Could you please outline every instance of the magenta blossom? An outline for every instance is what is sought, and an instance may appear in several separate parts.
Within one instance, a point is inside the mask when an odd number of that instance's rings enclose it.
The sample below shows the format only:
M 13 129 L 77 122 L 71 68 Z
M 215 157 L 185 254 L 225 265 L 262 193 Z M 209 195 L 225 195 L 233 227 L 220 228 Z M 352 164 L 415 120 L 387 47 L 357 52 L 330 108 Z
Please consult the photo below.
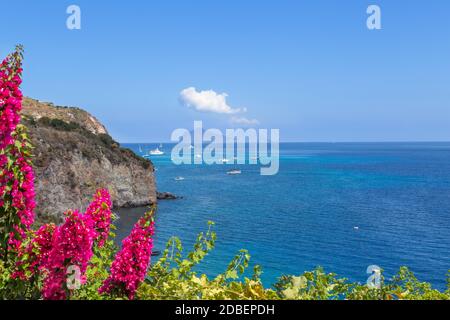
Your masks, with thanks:
M 108 238 L 111 224 L 112 211 L 111 210 L 112 206 L 111 199 L 109 192 L 105 188 L 97 191 L 92 202 L 87 209 L 85 214 L 86 218 L 90 218 L 93 222 L 95 231 L 97 232 L 95 239 L 99 247 L 102 247 Z
M 53 238 L 52 248 L 43 266 L 47 274 L 44 280 L 43 295 L 44 299 L 51 300 L 65 299 L 67 296 L 66 276 L 67 268 L 71 266 L 75 266 L 79 268 L 82 276 L 84 275 L 93 254 L 93 245 L 96 234 L 92 220 L 76 211 L 68 211 L 66 215 L 65 223 L 56 229 Z
M 140 283 L 144 280 L 150 263 L 153 245 L 154 224 L 151 212 L 137 222 L 131 233 L 123 242 L 122 248 L 117 254 L 111 266 L 110 276 L 106 279 L 99 291 L 100 293 L 117 294 L 121 295 L 125 294 L 130 300 L 134 299 L 136 291 Z

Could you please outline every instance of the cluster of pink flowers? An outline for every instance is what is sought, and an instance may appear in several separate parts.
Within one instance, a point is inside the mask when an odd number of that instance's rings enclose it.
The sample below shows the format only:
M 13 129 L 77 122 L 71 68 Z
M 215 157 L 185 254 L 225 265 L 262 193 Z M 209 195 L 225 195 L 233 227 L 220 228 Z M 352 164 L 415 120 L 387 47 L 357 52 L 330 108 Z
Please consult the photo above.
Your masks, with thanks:
M 45 270 L 47 275 L 44 281 L 43 295 L 44 299 L 50 299 L 55 300 L 67 298 L 67 292 L 65 284 L 66 278 L 66 271 L 69 266 L 76 266 L 80 269 L 80 273 L 83 279 L 93 253 L 94 245 L 103 246 L 108 237 L 110 229 L 112 212 L 112 206 L 110 194 L 105 188 L 97 191 L 91 203 L 84 214 L 74 211 L 69 211 L 66 215 L 66 219 L 64 224 L 56 228 L 52 238 L 51 249 L 47 255 L 40 255 L 41 269 Z
M 26 236 L 26 231 L 30 228 L 34 221 L 35 196 L 34 185 L 34 175 L 32 167 L 29 163 L 19 152 L 14 151 L 11 153 L 16 154 L 17 157 L 14 162 L 14 166 L 18 169 L 19 175 L 19 180 L 14 174 L 14 170 L 3 169 L 4 174 L 0 176 L 1 184 L 6 186 L 9 182 L 11 184 L 11 188 L 6 196 L 4 191 L 7 189 L 3 189 L 2 199 L 11 198 L 11 207 L 15 209 L 18 220 L 17 223 L 13 227 L 9 235 L 9 250 L 15 251 L 17 252 L 23 240 Z
M 111 222 L 112 213 L 111 209 L 112 207 L 111 198 L 109 193 L 107 189 L 102 189 L 97 191 L 92 202 L 87 209 L 85 215 L 90 218 L 93 222 L 96 233 L 96 239 L 98 247 L 102 247 L 106 241 L 109 235 Z
M 21 242 L 26 236 L 25 232 L 29 229 L 34 222 L 35 195 L 34 186 L 34 176 L 33 169 L 28 161 L 17 151 L 17 157 L 14 164 L 20 173 L 20 180 L 14 179 L 10 193 L 12 200 L 12 207 L 16 209 L 18 220 L 19 218 L 19 224 L 14 225 L 14 232 L 11 231 L 9 243 L 13 250 L 17 250 L 21 243 Z M 12 172 L 7 172 L 8 178 L 11 178 Z
M 21 66 L 16 66 L 13 62 L 11 56 L 2 61 L 0 68 L 0 108 L 1 112 L 0 119 L 0 149 L 4 149 L 8 146 L 14 144 L 14 139 L 11 135 L 20 121 L 20 117 L 22 94 L 19 88 L 22 81 L 20 77 L 22 70 Z
M 7 250 L 18 251 L 21 244 L 26 235 L 26 232 L 34 222 L 35 195 L 34 188 L 34 174 L 28 157 L 25 153 L 26 147 L 26 141 L 16 130 L 21 118 L 20 113 L 22 106 L 22 94 L 20 90 L 22 69 L 21 66 L 21 49 L 18 49 L 15 53 L 11 55 L 1 63 L 0 68 L 0 150 L 3 154 L 0 157 L 0 205 L 4 206 L 7 204 L 15 210 L 14 224 L 6 226 L 9 234 L 8 248 L 2 248 Z
M 48 264 L 49 256 L 52 249 L 53 241 L 53 237 L 56 227 L 54 224 L 48 224 L 40 227 L 32 240 L 32 245 L 31 249 L 35 249 L 29 252 L 30 256 L 35 256 L 35 258 L 30 266 L 30 267 L 34 267 L 38 266 L 39 267 L 44 266 Z
M 131 233 L 127 238 L 123 240 L 122 248 L 117 254 L 111 268 L 110 275 L 105 281 L 99 291 L 101 293 L 116 294 L 120 295 L 125 294 L 130 300 L 134 299 L 135 294 L 139 284 L 144 280 L 150 263 L 153 246 L 154 222 L 151 212 L 137 222 Z
M 79 267 L 81 274 L 84 275 L 93 254 L 93 245 L 96 234 L 94 229 L 93 222 L 90 218 L 81 214 L 77 211 L 68 211 L 66 215 L 65 223 L 56 229 L 53 236 L 53 244 L 43 267 L 46 270 L 47 274 L 44 280 L 44 286 L 42 292 L 44 299 L 55 300 L 66 299 L 67 293 L 65 284 L 66 280 L 66 271 L 69 266 L 75 266 Z
M 54 224 L 47 224 L 40 227 L 34 234 L 30 242 L 20 248 L 18 255 L 18 260 L 16 264 L 16 270 L 12 276 L 14 278 L 19 278 L 23 280 L 29 280 L 30 277 L 34 276 L 48 264 L 49 255 L 52 249 L 53 243 L 53 237 L 56 227 Z M 27 256 L 26 260 L 22 259 Z

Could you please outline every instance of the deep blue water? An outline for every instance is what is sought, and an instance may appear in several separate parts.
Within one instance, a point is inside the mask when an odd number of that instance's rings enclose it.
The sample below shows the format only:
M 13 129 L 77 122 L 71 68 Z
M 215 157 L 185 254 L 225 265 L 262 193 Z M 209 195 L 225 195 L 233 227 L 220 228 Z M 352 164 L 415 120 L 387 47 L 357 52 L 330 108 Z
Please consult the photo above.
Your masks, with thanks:
M 168 239 L 174 235 L 180 237 L 187 248 L 191 247 L 198 233 L 207 229 L 207 220 L 215 221 L 218 238 L 216 248 L 199 269 L 213 276 L 223 271 L 240 248 L 248 249 L 252 256 L 252 263 L 261 265 L 264 271 L 263 280 L 269 286 L 282 274 L 299 274 L 318 266 L 354 281 L 366 282 L 366 267 L 375 264 L 384 269 L 388 277 L 397 272 L 400 266 L 408 266 L 421 280 L 430 282 L 436 287 L 442 289 L 446 287 L 446 274 L 450 268 L 450 143 L 385 143 L 319 144 L 297 143 L 281 145 L 280 173 L 275 176 L 260 176 L 258 166 L 233 166 L 242 168 L 242 175 L 230 176 L 226 174 L 231 165 L 174 166 L 170 160 L 171 145 L 164 146 L 165 156 L 152 158 L 157 170 L 157 182 L 159 191 L 168 191 L 184 197 L 183 201 L 160 201 L 156 228 L 156 249 L 163 249 Z M 122 218 L 118 223 L 120 238 L 128 233 L 142 209 L 121 211 Z M 158 146 L 141 144 L 144 153 Z M 140 145 L 125 145 L 138 153 Z M 174 181 L 177 176 L 185 177 L 185 181 Z

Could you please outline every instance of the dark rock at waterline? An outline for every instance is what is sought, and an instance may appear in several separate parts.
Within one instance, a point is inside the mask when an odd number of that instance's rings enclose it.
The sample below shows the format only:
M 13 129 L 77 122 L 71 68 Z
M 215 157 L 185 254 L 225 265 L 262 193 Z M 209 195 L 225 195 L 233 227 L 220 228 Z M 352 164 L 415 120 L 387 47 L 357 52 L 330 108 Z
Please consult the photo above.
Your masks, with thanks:
M 157 192 L 157 199 L 160 200 L 175 200 L 182 199 L 182 197 L 180 197 L 168 192 Z

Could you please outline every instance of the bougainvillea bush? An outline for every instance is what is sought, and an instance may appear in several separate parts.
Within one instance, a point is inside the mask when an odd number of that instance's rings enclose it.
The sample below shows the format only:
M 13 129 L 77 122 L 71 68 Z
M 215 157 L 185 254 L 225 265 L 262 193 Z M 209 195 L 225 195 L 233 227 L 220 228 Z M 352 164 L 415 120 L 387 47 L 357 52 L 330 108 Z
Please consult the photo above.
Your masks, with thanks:
M 123 240 L 121 249 L 116 248 L 115 241 L 111 196 L 106 188 L 97 191 L 86 211 L 68 210 L 65 214 L 65 221 L 60 225 L 48 224 L 33 228 L 35 206 L 34 177 L 31 159 L 32 147 L 27 136 L 26 129 L 21 123 L 22 94 L 20 90 L 22 71 L 23 48 L 19 46 L 0 65 L 0 299 L 45 299 L 50 300 L 153 299 L 157 300 L 176 299 L 308 299 L 450 299 L 450 276 L 448 290 L 444 292 L 433 289 L 430 284 L 419 282 L 408 269 L 402 268 L 396 276 L 388 281 L 383 280 L 380 287 L 375 289 L 327 274 L 320 268 L 297 277 L 284 276 L 271 288 L 265 288 L 260 280 L 261 268 L 256 266 L 251 278 L 246 271 L 251 256 L 244 249 L 233 259 L 225 272 L 212 279 L 193 271 L 214 247 L 216 236 L 212 229 L 214 223 L 209 223 L 208 231 L 199 235 L 192 251 L 184 255 L 180 239 L 174 238 L 169 241 L 161 259 L 150 267 L 153 243 L 155 208 L 151 208 L 136 224 L 128 237 Z

